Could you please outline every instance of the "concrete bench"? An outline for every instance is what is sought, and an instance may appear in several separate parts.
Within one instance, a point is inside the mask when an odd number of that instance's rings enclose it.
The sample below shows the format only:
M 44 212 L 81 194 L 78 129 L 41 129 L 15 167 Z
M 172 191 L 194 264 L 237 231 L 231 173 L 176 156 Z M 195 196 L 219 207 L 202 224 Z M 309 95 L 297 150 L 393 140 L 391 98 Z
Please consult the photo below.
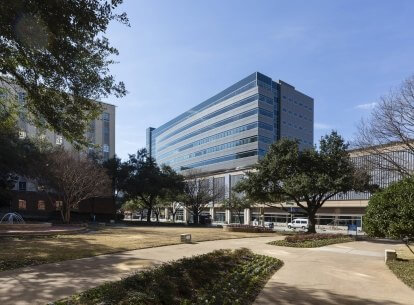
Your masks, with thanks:
M 385 252 L 385 262 L 390 261 L 388 260 L 393 260 L 397 259 L 397 254 L 395 250 L 390 249 L 386 249 Z
M 184 243 L 191 243 L 191 234 L 181 234 L 180 237 L 181 242 Z

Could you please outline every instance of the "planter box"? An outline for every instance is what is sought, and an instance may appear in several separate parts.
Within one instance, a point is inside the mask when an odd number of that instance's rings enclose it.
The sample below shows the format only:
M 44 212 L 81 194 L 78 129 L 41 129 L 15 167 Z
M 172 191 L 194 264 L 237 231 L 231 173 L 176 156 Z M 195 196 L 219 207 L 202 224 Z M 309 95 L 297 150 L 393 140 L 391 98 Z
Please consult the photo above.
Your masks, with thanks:
M 224 231 L 233 232 L 238 232 L 257 233 L 274 233 L 274 230 L 269 228 L 263 227 L 254 226 L 248 225 L 223 225 L 223 229 Z

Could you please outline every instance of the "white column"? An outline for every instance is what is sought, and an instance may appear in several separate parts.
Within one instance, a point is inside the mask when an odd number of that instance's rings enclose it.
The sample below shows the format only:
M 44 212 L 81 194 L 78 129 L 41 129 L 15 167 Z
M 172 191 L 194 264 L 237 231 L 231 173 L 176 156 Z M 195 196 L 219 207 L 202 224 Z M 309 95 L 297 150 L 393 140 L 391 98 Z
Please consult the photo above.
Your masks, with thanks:
M 167 208 L 165 208 L 165 221 L 169 221 L 169 209 Z
M 230 174 L 226 174 L 225 177 L 225 198 L 229 198 L 230 192 Z
M 185 223 L 189 222 L 190 218 L 190 214 L 187 209 L 184 208 L 183 210 L 184 222 L 187 222 Z
M 228 224 L 232 223 L 231 222 L 231 211 L 228 209 L 226 209 L 225 212 L 225 222 Z
M 214 222 L 214 218 L 215 214 L 214 216 L 215 211 L 213 207 L 210 208 L 211 222 Z
M 251 213 L 250 208 L 246 208 L 245 210 L 244 208 L 244 223 L 245 225 L 249 225 L 250 223 L 250 217 Z

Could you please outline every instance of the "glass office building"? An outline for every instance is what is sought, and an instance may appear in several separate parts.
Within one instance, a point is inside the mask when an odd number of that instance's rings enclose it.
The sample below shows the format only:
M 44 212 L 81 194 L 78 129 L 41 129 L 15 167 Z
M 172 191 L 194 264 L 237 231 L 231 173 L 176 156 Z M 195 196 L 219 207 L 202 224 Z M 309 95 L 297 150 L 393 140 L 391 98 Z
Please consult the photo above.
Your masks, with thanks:
M 146 132 L 147 140 L 147 150 L 156 160 L 159 164 L 167 164 L 178 171 L 185 171 L 191 169 L 195 169 L 207 172 L 216 172 L 235 169 L 248 168 L 257 162 L 266 152 L 270 144 L 283 137 L 299 139 L 301 147 L 313 146 L 313 111 L 314 103 L 312 98 L 298 91 L 292 86 L 282 81 L 277 82 L 259 72 L 255 72 L 219 93 L 157 128 L 149 127 Z

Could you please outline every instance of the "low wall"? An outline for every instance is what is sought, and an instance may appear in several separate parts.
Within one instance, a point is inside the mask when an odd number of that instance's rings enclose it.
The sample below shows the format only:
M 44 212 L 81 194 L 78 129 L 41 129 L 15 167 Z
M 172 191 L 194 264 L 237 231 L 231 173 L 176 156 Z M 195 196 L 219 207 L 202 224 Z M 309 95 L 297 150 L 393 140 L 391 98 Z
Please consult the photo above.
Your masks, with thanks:
M 0 224 L 0 230 L 22 230 L 39 229 L 52 227 L 50 226 L 53 224 L 49 223 L 39 223 L 27 224 L 29 223 L 21 224 L 11 224 L 5 223 L 7 224 Z

